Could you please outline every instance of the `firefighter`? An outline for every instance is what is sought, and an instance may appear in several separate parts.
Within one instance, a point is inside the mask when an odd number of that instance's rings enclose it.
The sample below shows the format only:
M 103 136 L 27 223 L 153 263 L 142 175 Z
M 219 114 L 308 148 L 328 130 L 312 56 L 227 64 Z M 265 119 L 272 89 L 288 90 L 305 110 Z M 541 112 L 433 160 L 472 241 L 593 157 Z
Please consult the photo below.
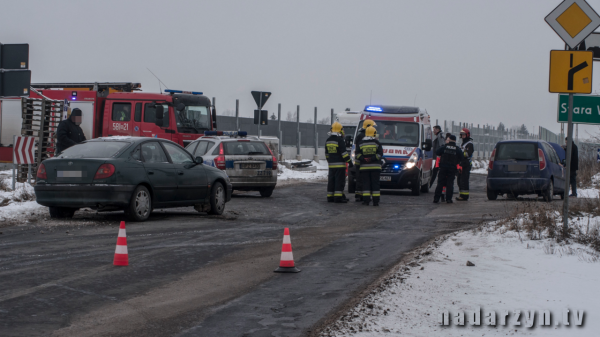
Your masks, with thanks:
M 327 192 L 327 202 L 346 203 L 348 200 L 343 193 L 344 190 L 346 170 L 346 163 L 348 163 L 350 169 L 353 167 L 350 157 L 346 149 L 343 127 L 339 122 L 334 122 L 328 135 L 325 148 L 326 152 L 326 158 L 328 162 L 329 170 Z
M 460 133 L 460 136 L 462 140 L 461 148 L 464 156 L 460 163 L 458 170 L 458 177 L 457 181 L 459 189 L 459 197 L 456 198 L 457 201 L 467 201 L 469 198 L 469 182 L 470 174 L 472 163 L 472 159 L 474 151 L 474 146 L 472 140 L 473 140 L 470 136 L 470 130 L 467 128 L 463 128 Z
M 363 122 L 362 128 L 361 126 L 354 141 L 355 149 L 357 149 L 360 144 L 365 136 L 365 130 L 370 126 L 377 126 L 373 120 L 367 119 Z M 363 188 L 362 179 L 360 175 L 360 171 L 358 167 L 360 163 L 355 160 L 355 164 L 357 165 L 356 175 L 355 200 L 357 203 L 363 201 L 362 190 Z
M 433 202 L 438 203 L 441 197 L 443 188 L 446 187 L 446 203 L 452 203 L 453 187 L 455 175 L 457 170 L 457 166 L 464 158 L 462 149 L 456 145 L 456 138 L 454 135 L 450 135 L 446 140 L 446 144 L 441 146 L 436 152 L 440 161 L 438 175 L 438 180 Z
M 380 175 L 382 166 L 383 150 L 382 146 L 376 138 L 377 132 L 374 126 L 369 126 L 365 131 L 365 136 L 362 140 L 361 144 L 356 148 L 356 159 L 360 164 L 359 169 L 361 178 L 363 182 L 363 205 L 369 205 L 372 196 L 373 202 L 373 206 L 378 206 L 380 199 Z

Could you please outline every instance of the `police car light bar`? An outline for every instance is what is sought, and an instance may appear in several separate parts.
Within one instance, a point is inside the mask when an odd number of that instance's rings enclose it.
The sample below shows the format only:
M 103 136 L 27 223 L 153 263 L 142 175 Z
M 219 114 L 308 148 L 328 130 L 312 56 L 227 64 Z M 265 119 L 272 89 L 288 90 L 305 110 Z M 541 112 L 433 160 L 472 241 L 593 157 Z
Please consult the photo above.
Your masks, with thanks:
M 380 107 L 376 106 L 367 106 L 365 109 L 365 111 L 377 112 L 381 112 L 384 110 Z
M 167 93 L 173 94 L 176 93 L 190 94 L 197 95 L 203 95 L 203 92 L 199 92 L 187 91 L 177 90 L 165 89 L 164 91 Z
M 244 131 L 205 131 L 203 136 L 220 136 L 239 137 L 246 137 L 248 132 Z

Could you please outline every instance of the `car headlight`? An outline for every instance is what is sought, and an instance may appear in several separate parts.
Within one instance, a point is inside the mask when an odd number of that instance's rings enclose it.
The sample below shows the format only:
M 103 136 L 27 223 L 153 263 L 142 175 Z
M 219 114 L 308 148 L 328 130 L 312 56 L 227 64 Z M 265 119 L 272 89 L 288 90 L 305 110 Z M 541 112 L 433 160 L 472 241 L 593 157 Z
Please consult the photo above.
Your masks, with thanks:
M 416 152 L 414 153 L 413 153 L 407 162 L 404 167 L 404 169 L 411 169 L 416 166 L 416 164 L 418 160 L 418 156 Z

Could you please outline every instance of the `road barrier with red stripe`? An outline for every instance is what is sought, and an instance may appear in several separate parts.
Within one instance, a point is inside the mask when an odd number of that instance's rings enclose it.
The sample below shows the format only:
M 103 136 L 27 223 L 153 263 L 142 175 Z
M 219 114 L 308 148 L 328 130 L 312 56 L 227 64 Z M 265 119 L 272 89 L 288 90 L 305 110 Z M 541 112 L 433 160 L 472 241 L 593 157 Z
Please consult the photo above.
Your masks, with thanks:
M 13 147 L 13 164 L 36 164 L 35 151 L 35 137 L 19 136 L 14 136 Z

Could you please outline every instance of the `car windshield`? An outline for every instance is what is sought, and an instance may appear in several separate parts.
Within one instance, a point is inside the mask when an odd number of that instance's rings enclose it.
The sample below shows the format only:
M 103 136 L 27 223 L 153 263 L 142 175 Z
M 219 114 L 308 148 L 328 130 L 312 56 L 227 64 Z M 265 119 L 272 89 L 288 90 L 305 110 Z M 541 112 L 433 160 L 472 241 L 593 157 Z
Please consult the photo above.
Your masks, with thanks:
M 235 141 L 237 142 L 224 142 L 224 149 L 226 155 L 270 155 L 269 151 L 265 144 L 261 142 Z
M 204 106 L 200 106 L 186 105 L 184 109 L 180 111 L 175 110 L 176 121 L 178 132 L 183 133 L 202 133 L 206 130 L 210 130 L 210 118 L 209 111 L 208 107 Z
M 518 142 L 514 143 L 502 143 L 498 144 L 497 148 L 497 152 L 495 158 L 496 161 L 507 160 L 527 160 L 529 161 L 534 160 L 538 161 L 537 148 L 536 143 L 520 143 Z
M 57 158 L 111 158 L 128 145 L 130 144 L 129 142 L 115 141 L 95 141 L 93 142 L 88 142 L 75 145 L 63 151 Z
M 379 142 L 383 145 L 410 146 L 417 146 L 419 143 L 419 123 L 405 122 L 391 121 L 375 120 L 378 137 Z M 361 126 L 362 128 L 362 121 Z

